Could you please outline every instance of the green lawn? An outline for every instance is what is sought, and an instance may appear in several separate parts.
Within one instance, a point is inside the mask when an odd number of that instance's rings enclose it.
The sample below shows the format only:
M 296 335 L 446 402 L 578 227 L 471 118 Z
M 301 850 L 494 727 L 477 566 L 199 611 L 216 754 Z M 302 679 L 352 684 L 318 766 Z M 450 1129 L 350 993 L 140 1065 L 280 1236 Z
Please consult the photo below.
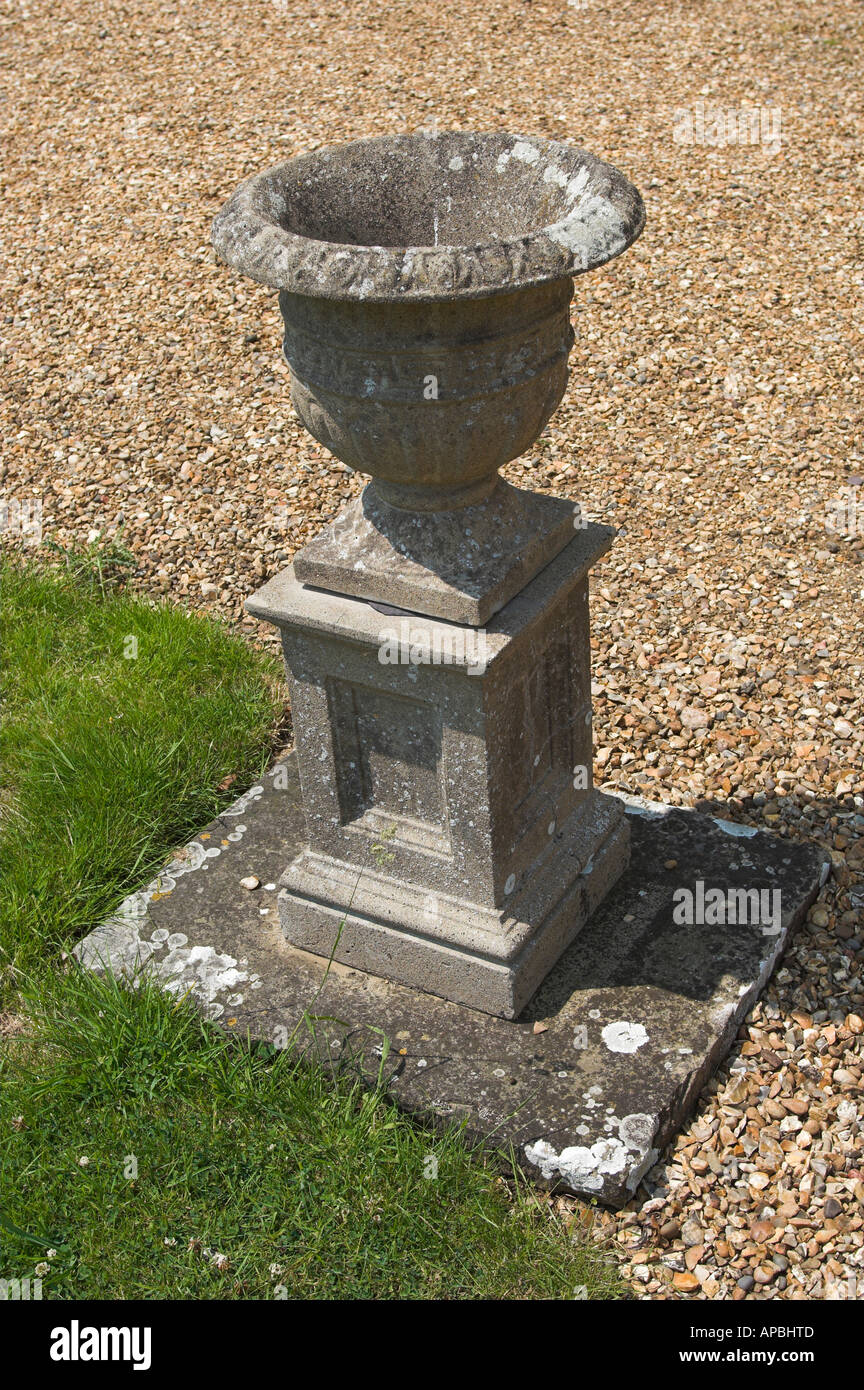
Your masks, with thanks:
M 432 1137 L 398 1114 L 383 1095 L 362 1090 L 348 1069 L 334 1078 L 286 1053 L 251 1050 L 204 1022 L 191 1007 L 145 987 L 134 993 L 64 965 L 61 953 L 149 877 L 160 862 L 258 775 L 269 757 L 281 703 L 276 664 L 211 620 L 126 597 L 80 566 L 68 569 L 6 563 L 2 576 L 4 672 L 1 952 L 2 1007 L 24 1017 L 24 1031 L 0 1041 L 0 1278 L 43 1277 L 43 1298 L 557 1298 L 622 1296 L 614 1272 L 591 1245 L 576 1241 L 515 1176 L 505 1184 L 493 1160 L 467 1152 L 456 1131 Z
M 165 605 L 151 605 L 102 588 L 97 577 L 56 569 L 27 569 L 8 563 L 2 571 L 2 673 L 3 715 L 0 750 L 5 805 L 0 896 L 0 1008 L 23 979 L 40 978 L 59 952 L 105 917 L 126 892 L 143 885 L 171 848 L 215 815 L 237 792 L 217 790 L 228 775 L 250 784 L 266 765 L 276 706 L 278 667 L 216 623 Z

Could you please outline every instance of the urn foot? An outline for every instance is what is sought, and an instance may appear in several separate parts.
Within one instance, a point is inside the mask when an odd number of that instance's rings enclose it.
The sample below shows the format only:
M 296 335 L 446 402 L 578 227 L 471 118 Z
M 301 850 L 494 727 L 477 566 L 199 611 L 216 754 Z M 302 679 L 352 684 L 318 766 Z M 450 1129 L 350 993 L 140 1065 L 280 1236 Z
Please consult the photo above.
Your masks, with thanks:
M 294 572 L 301 583 L 470 626 L 481 627 L 568 545 L 583 522 L 577 505 L 568 500 L 519 489 L 500 479 L 488 499 L 477 504 L 437 512 L 402 509 L 382 500 L 373 483 L 294 559 Z

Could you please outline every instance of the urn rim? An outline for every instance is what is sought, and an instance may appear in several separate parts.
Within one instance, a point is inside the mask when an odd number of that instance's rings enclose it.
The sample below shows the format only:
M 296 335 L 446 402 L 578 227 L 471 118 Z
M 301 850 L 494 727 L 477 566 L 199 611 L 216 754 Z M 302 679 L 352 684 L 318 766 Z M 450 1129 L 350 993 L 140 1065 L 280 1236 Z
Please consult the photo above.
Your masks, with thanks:
M 212 242 L 219 256 L 234 269 L 268 287 L 311 297 L 372 303 L 469 299 L 504 294 L 584 273 L 619 255 L 642 233 L 646 212 L 639 192 L 617 169 L 581 148 L 542 138 L 499 133 L 420 132 L 367 138 L 298 156 L 245 180 L 213 220 Z M 462 234 L 439 242 L 429 236 L 441 218 L 441 235 Z

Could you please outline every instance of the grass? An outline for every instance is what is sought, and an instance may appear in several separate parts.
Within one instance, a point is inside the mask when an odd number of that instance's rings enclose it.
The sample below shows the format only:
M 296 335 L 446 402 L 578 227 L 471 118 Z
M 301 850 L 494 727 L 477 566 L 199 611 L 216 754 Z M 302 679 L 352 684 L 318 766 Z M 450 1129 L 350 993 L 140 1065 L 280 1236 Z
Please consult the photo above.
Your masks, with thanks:
M 4 1152 L 2 1210 L 22 1234 L 4 1238 L 6 1269 L 27 1278 L 42 1259 L 51 1266 L 42 1291 L 55 1298 L 139 1298 L 446 1299 L 572 1298 L 579 1288 L 615 1296 L 615 1282 L 594 1251 L 574 1243 L 524 1188 L 513 1195 L 492 1166 L 468 1154 L 455 1130 L 441 1137 L 421 1133 L 376 1093 L 362 1090 L 348 1071 L 334 1080 L 288 1053 L 267 1057 L 220 1035 L 189 1009 L 147 989 L 134 994 L 78 973 L 59 988 L 38 1019 L 38 1042 L 20 1042 L 0 1072 L 0 1131 Z
M 143 885 L 173 847 L 214 816 L 237 793 L 218 789 L 230 775 L 249 785 L 268 762 L 279 672 L 275 662 L 233 637 L 223 625 L 163 604 L 151 605 L 106 587 L 102 563 L 88 570 L 78 563 L 59 568 L 4 565 L 2 575 L 3 718 L 0 739 L 4 811 L 0 842 L 3 870 L 0 891 L 0 1007 L 24 980 L 41 976 L 50 960 L 110 913 L 125 893 Z
M 616 1298 L 622 1293 L 609 1264 L 586 1239 L 572 1240 L 548 1205 L 513 1175 L 505 1184 L 492 1157 L 467 1151 L 457 1130 L 427 1134 L 396 1112 L 382 1091 L 362 1089 L 348 1065 L 335 1077 L 287 1052 L 248 1048 L 206 1022 L 187 1004 L 145 986 L 134 992 L 61 963 L 60 952 L 144 881 L 160 860 L 257 774 L 268 755 L 277 709 L 274 664 L 212 621 L 135 601 L 106 584 L 104 569 L 8 565 L 3 576 L 6 675 L 3 959 L 8 1004 L 25 1014 L 24 1031 L 0 1043 L 0 1278 L 43 1278 L 43 1297 L 55 1299 L 443 1299 Z M 129 636 L 138 637 L 137 658 L 123 655 Z M 218 789 L 233 774 L 232 793 Z

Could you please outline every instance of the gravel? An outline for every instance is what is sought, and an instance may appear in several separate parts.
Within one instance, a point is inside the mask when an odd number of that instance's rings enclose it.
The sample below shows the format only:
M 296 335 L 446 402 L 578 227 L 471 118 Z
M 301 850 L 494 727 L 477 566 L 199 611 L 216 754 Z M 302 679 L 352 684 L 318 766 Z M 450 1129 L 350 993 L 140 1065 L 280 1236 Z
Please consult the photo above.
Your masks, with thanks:
M 639 1298 L 836 1298 L 864 1285 L 864 1134 L 862 1128 L 864 829 L 862 692 L 864 559 L 861 360 L 864 288 L 860 93 L 856 81 L 864 16 L 853 0 L 802 10 L 797 0 L 756 9 L 737 0 L 683 7 L 647 0 L 627 4 L 407 4 L 217 3 L 181 8 L 154 0 L 118 6 L 63 0 L 50 11 L 26 3 L 3 16 L 4 134 L 1 495 L 13 501 L 42 498 L 44 532 L 63 543 L 117 532 L 138 558 L 138 587 L 220 613 L 263 642 L 276 639 L 242 614 L 243 598 L 289 559 L 362 485 L 301 431 L 289 408 L 275 297 L 217 265 L 208 243 L 210 218 L 243 177 L 298 152 L 362 135 L 420 128 L 500 129 L 567 139 L 618 165 L 645 195 L 649 226 L 627 255 L 577 283 L 571 390 L 533 452 L 504 471 L 509 480 L 580 500 L 587 515 L 619 526 L 619 541 L 594 578 L 593 613 L 598 778 L 606 786 L 680 804 L 715 804 L 726 817 L 825 845 L 834 865 L 819 901 L 687 1129 L 625 1213 L 595 1218 L 596 1238 L 612 1243 Z M 783 132 L 758 144 L 679 142 L 711 109 L 735 110 L 757 107 L 757 129 Z

